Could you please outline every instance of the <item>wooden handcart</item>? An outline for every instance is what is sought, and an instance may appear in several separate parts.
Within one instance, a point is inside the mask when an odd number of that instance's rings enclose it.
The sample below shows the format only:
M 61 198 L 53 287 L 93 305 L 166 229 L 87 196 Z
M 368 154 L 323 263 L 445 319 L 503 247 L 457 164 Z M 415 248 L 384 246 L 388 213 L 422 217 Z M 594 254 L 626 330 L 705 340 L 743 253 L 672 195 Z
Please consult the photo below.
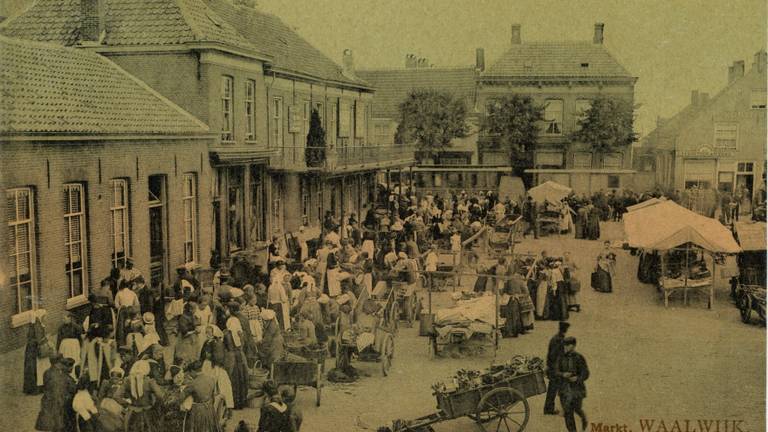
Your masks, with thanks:
M 547 392 L 543 372 L 536 371 L 508 376 L 490 383 L 468 389 L 452 392 L 435 391 L 438 411 L 429 415 L 408 421 L 395 421 L 390 431 L 395 432 L 428 432 L 433 431 L 432 425 L 445 421 L 465 417 L 472 418 L 485 432 L 520 432 L 525 430 L 530 416 L 530 408 L 527 398 Z
M 765 326 L 766 320 L 766 288 L 759 285 L 754 285 L 738 284 L 736 291 L 736 300 L 740 313 L 742 322 L 751 324 L 753 313 L 757 315 L 761 323 Z
M 321 399 L 321 388 L 322 368 L 321 364 L 314 360 L 285 359 L 274 362 L 271 368 L 271 377 L 276 386 L 285 385 L 292 385 L 295 392 L 299 386 L 315 387 L 316 391 L 316 405 L 320 407 Z

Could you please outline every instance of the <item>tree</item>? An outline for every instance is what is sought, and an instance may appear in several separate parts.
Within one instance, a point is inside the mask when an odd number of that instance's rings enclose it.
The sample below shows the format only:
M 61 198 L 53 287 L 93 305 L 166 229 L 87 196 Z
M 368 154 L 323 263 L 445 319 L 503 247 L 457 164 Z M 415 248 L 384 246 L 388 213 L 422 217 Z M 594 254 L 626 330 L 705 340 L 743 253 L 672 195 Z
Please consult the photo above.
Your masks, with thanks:
M 592 149 L 598 152 L 608 152 L 614 150 L 619 150 L 637 141 L 637 134 L 633 131 L 634 112 L 635 106 L 623 99 L 600 96 L 593 100 L 590 107 L 584 112 L 582 118 L 577 121 L 578 129 L 571 134 L 571 139 L 591 145 Z
M 484 134 L 492 139 L 499 148 L 507 153 L 514 173 L 522 178 L 525 169 L 533 167 L 533 153 L 540 130 L 538 123 L 543 119 L 543 106 L 536 105 L 530 96 L 511 95 L 498 98 L 488 105 L 486 115 L 481 122 L 481 129 Z
M 305 152 L 305 157 L 307 166 L 312 167 L 317 167 L 322 166 L 326 159 L 326 145 L 325 132 L 322 126 L 318 111 L 313 108 L 311 115 L 309 129 L 307 136 L 307 140 Z
M 413 142 L 417 145 L 417 150 L 428 157 L 432 157 L 451 146 L 451 141 L 455 138 L 466 137 L 468 130 L 466 119 L 467 110 L 463 101 L 454 97 L 450 92 L 438 90 L 416 89 L 411 91 L 400 105 L 401 122 L 396 133 L 396 142 L 402 143 Z

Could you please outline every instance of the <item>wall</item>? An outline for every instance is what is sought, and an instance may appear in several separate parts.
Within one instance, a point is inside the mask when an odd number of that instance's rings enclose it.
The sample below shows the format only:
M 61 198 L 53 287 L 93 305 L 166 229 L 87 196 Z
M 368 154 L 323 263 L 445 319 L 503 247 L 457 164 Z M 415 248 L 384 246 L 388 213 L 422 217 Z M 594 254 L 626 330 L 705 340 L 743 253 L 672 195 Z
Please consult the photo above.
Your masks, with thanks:
M 63 184 L 69 182 L 85 182 L 88 250 L 88 287 L 93 290 L 101 279 L 109 275 L 112 249 L 110 204 L 112 195 L 110 180 L 117 178 L 129 179 L 130 253 L 147 280 L 149 276 L 149 239 L 147 178 L 154 174 L 166 174 L 168 227 L 167 275 L 184 261 L 184 234 L 182 197 L 182 174 L 196 172 L 198 183 L 197 251 L 199 263 L 206 267 L 210 257 L 210 236 L 205 233 L 210 224 L 210 176 L 206 140 L 180 140 L 97 142 L 3 142 L 0 146 L 0 170 L 3 174 L 1 190 L 24 186 L 34 186 L 37 259 L 37 290 L 48 313 L 49 330 L 55 330 L 64 310 L 68 295 L 68 286 L 64 274 L 65 262 L 63 204 Z M 16 312 L 16 293 L 4 287 L 0 293 L 0 352 L 21 346 L 26 336 L 26 327 L 10 329 L 11 316 Z M 0 273 L 8 275 L 9 256 L 5 252 L 0 262 Z M 7 247 L 8 227 L 5 223 L 0 226 L 0 237 Z M 6 208 L 4 203 L 0 210 L 4 222 Z

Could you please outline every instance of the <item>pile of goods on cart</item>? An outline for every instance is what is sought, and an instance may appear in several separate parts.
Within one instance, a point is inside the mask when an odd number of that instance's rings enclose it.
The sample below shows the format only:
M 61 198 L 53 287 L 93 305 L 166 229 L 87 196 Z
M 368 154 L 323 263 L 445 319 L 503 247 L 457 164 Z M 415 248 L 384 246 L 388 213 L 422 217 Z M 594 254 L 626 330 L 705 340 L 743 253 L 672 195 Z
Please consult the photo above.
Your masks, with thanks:
M 493 364 L 487 369 L 483 371 L 468 369 L 459 369 L 449 382 L 438 382 L 432 385 L 433 394 L 436 396 L 440 395 L 445 396 L 488 385 L 496 384 L 515 376 L 544 371 L 544 363 L 541 358 L 516 355 L 510 360 L 506 362 L 498 364 Z

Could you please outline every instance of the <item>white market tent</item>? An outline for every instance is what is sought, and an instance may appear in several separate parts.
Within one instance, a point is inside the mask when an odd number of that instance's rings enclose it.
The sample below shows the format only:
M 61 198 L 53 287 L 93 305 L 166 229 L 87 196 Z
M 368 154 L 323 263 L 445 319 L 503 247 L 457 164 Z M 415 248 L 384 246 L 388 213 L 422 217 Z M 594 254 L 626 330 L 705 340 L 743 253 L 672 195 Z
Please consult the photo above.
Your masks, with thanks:
M 691 243 L 711 253 L 737 253 L 742 250 L 730 231 L 717 220 L 703 216 L 682 207 L 672 201 L 662 201 L 628 213 L 624 215 L 624 226 L 629 245 L 636 248 L 661 251 L 662 275 L 666 275 L 664 255 L 673 249 L 684 249 L 687 255 Z M 660 287 L 663 293 L 666 307 L 670 295 L 682 289 L 684 296 L 684 304 L 687 300 L 689 289 L 707 290 L 709 297 L 708 307 L 712 307 L 714 300 L 714 278 L 707 283 L 698 283 L 688 280 L 687 267 L 683 281 L 667 280 L 664 276 L 660 280 Z M 713 260 L 712 275 L 716 274 Z
M 558 203 L 572 192 L 572 189 L 568 187 L 552 181 L 547 181 L 528 190 L 528 194 L 537 202 L 541 202 L 548 201 L 552 203 Z
M 717 220 L 700 215 L 681 206 L 671 201 L 664 201 L 624 214 L 624 226 L 629 245 L 636 248 L 656 250 L 668 250 L 688 243 L 692 243 L 708 251 L 716 253 L 737 253 L 742 250 L 730 231 Z
M 631 212 L 645 208 L 649 206 L 657 204 L 666 201 L 666 198 L 651 198 L 647 200 L 631 206 L 627 207 L 627 212 Z

